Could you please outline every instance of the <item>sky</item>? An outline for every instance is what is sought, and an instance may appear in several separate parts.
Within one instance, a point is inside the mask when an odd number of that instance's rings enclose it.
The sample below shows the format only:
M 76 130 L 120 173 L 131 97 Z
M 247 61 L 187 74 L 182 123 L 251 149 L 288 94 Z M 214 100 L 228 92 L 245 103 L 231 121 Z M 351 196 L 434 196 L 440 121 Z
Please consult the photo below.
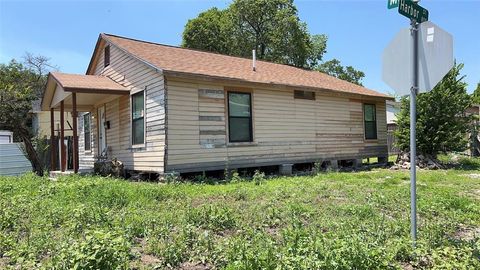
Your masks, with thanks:
M 84 74 L 90 60 L 98 35 L 102 32 L 171 45 L 181 45 L 183 28 L 188 20 L 194 18 L 201 12 L 212 7 L 226 8 L 232 1 L 191 0 L 123 1 L 99 0 L 69 1 L 0 0 L 0 63 L 6 63 L 13 58 L 21 59 L 25 52 L 47 56 L 62 72 Z M 343 65 L 350 65 L 365 72 L 364 86 L 385 93 L 395 93 L 392 89 L 382 81 L 382 52 L 398 31 L 409 26 L 408 19 L 399 14 L 396 9 L 387 10 L 387 0 L 332 0 L 328 1 L 316 0 L 295 0 L 300 19 L 307 23 L 310 34 L 326 34 L 329 39 L 324 60 L 339 59 Z M 453 35 L 454 41 L 454 55 L 457 61 L 466 64 L 461 74 L 466 75 L 465 80 L 468 84 L 468 92 L 472 92 L 480 81 L 480 0 L 423 0 L 419 4 L 429 10 L 429 20 Z

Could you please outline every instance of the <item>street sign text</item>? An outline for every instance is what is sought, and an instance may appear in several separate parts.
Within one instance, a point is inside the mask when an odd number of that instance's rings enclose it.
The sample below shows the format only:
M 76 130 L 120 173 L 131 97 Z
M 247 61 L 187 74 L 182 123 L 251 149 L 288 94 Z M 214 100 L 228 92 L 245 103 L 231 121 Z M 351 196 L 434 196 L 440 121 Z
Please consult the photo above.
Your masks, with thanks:
M 388 0 L 388 9 L 390 9 L 395 8 L 399 6 L 399 0 Z
M 429 16 L 428 10 L 411 1 L 405 0 L 399 0 L 398 8 L 398 12 L 408 18 L 413 19 L 418 23 L 422 23 L 423 22 L 428 21 L 428 14 Z

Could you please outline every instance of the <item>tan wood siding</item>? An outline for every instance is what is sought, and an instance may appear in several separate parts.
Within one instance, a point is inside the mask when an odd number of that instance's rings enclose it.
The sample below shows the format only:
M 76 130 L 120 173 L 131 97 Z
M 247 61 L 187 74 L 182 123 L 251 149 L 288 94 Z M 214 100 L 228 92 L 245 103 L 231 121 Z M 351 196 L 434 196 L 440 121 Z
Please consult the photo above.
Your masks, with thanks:
M 145 145 L 141 147 L 131 147 L 131 127 L 130 96 L 125 96 L 115 97 L 104 102 L 100 101 L 96 105 L 96 109 L 100 106 L 105 106 L 106 112 L 106 121 L 109 121 L 110 128 L 106 130 L 106 140 L 108 156 L 117 158 L 124 163 L 126 169 L 142 171 L 147 171 L 164 173 L 165 134 L 165 95 L 164 78 L 162 74 L 113 45 L 110 45 L 110 65 L 105 68 L 103 63 L 104 57 L 103 43 L 99 48 L 100 52 L 96 60 L 94 74 L 106 76 L 128 88 L 134 93 L 145 90 L 145 127 L 146 134 Z M 79 151 L 81 158 L 86 159 L 86 155 Z M 79 135 L 81 142 L 83 139 L 83 133 Z M 98 132 L 96 129 L 92 133 L 97 136 Z M 98 149 L 98 145 L 95 145 L 95 149 Z
M 228 130 L 225 96 L 230 87 L 217 84 L 206 85 L 201 83 L 176 81 L 168 79 L 168 154 L 167 171 L 185 171 L 219 169 L 228 163 L 231 167 L 275 164 L 279 162 L 297 162 L 339 158 L 344 159 L 387 155 L 385 100 L 354 99 L 348 96 L 332 95 L 317 91 L 316 100 L 294 99 L 293 89 L 264 89 L 256 88 L 252 89 L 253 131 L 254 142 L 250 144 L 228 144 Z M 376 104 L 378 140 L 364 140 L 363 117 L 363 106 L 365 102 Z M 205 95 L 205 89 L 210 90 L 210 95 Z

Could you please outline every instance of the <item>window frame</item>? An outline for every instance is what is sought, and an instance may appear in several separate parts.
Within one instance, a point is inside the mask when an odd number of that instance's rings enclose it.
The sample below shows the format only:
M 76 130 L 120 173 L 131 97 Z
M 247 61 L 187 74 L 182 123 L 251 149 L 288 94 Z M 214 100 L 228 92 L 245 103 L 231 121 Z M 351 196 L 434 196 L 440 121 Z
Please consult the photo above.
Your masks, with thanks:
M 91 146 L 92 138 L 92 134 L 91 130 L 92 124 L 91 126 L 92 114 L 89 112 L 83 115 L 83 126 L 84 144 L 84 151 L 87 152 L 91 152 L 92 150 L 92 144 Z M 89 128 L 88 135 L 89 143 L 87 144 L 86 140 L 87 138 L 85 130 L 86 125 L 85 124 L 85 120 L 88 119 Z M 88 144 L 88 148 L 87 150 L 87 146 Z
M 363 103 L 363 119 L 364 135 L 364 139 L 367 140 L 377 140 L 378 138 L 377 116 L 376 114 L 377 112 L 376 108 L 376 104 L 372 103 Z M 366 111 L 365 107 L 367 106 L 373 106 L 374 114 L 373 112 L 374 120 L 372 121 L 367 121 L 366 118 Z M 367 138 L 367 122 L 370 123 L 374 122 L 374 135 L 376 135 L 372 138 Z
M 227 108 L 228 130 L 228 144 L 232 144 L 253 143 L 254 139 L 253 136 L 253 123 L 252 96 L 253 98 L 252 92 L 234 91 L 227 91 L 227 99 L 226 97 Z M 236 116 L 230 116 L 230 94 L 238 94 L 249 95 L 249 113 L 250 115 L 248 117 Z M 241 119 L 245 119 L 247 118 L 250 120 L 249 123 L 249 140 L 231 140 L 231 118 Z
M 130 143 L 132 148 L 136 148 L 143 147 L 146 145 L 146 111 L 145 94 L 145 90 L 141 90 L 130 94 L 130 132 L 131 138 Z M 134 140 L 134 120 L 138 120 L 140 118 L 134 119 L 133 118 L 133 100 L 135 96 L 140 94 L 140 92 L 143 96 L 143 116 L 141 117 L 143 121 L 143 142 L 139 143 L 135 143 Z
M 110 45 L 106 45 L 104 49 L 104 67 L 106 67 L 110 65 Z

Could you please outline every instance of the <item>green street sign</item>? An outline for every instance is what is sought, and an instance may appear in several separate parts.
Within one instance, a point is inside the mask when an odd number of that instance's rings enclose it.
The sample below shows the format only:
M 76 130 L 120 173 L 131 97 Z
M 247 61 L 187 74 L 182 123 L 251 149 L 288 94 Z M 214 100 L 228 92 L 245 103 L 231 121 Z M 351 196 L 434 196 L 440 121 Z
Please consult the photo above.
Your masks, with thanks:
M 388 9 L 390 9 L 395 8 L 399 6 L 399 1 L 401 0 L 388 0 Z
M 429 16 L 428 10 L 409 0 L 399 0 L 398 8 L 398 12 L 408 18 L 413 19 L 418 23 L 422 23 L 423 22 L 428 21 L 428 14 Z

